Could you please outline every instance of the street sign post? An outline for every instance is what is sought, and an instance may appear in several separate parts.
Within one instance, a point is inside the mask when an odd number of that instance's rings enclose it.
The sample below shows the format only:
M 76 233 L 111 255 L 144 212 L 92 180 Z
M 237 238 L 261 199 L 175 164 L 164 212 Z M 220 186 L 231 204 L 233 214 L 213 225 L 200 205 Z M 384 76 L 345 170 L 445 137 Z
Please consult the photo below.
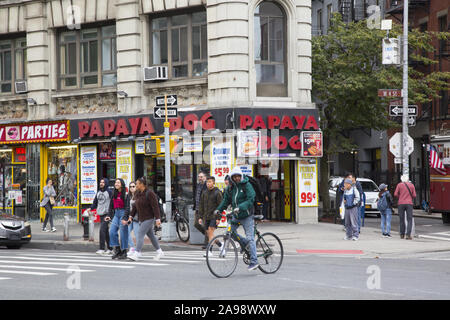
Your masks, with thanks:
M 389 149 L 392 154 L 396 157 L 398 158 L 402 158 L 402 132 L 397 132 L 390 138 L 389 143 Z M 404 148 L 408 156 L 414 151 L 414 141 L 408 134 L 407 138 L 407 142 Z
M 381 97 L 402 97 L 402 91 L 399 89 L 378 89 L 378 96 Z
M 178 101 L 177 99 L 177 95 L 171 94 L 173 95 L 159 96 L 158 96 L 155 98 L 156 102 L 156 107 L 166 107 L 166 104 L 172 106 L 176 106 Z M 167 97 L 167 103 L 165 103 L 165 97 Z
M 389 112 L 390 116 L 403 116 L 403 106 L 399 105 L 390 105 L 389 108 Z M 417 116 L 418 112 L 418 106 L 416 105 L 409 105 L 408 108 L 408 116 Z
M 153 113 L 154 119 L 165 119 L 166 115 L 166 109 L 167 111 L 167 118 L 176 118 L 178 117 L 177 108 L 175 107 L 166 107 L 168 108 L 160 107 L 154 107 L 154 111 Z

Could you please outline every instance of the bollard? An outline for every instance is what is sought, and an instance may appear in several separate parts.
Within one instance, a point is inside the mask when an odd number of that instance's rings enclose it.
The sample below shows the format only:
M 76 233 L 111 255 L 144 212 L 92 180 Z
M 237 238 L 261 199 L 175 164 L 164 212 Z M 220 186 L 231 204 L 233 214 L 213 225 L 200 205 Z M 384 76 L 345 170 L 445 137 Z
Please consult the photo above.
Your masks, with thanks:
M 68 241 L 69 239 L 69 218 L 70 214 L 69 212 L 65 212 L 64 215 L 64 228 L 63 239 L 64 241 Z
M 93 242 L 94 240 L 94 213 L 90 211 L 89 214 L 89 241 Z

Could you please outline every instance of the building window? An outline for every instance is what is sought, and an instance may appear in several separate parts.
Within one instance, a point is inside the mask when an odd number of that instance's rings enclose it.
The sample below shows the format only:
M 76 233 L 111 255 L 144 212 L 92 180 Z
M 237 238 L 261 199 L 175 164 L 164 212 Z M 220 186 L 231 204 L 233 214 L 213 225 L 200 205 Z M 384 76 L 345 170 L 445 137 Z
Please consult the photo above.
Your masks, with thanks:
M 20 38 L 20 39 L 0 41 L 0 93 L 12 93 L 14 88 L 14 82 L 18 80 L 25 80 L 27 72 L 26 69 L 26 38 Z
M 254 52 L 257 88 L 257 96 L 287 96 L 286 63 L 286 49 L 285 45 L 286 41 L 286 17 L 281 7 L 272 2 L 265 1 L 258 5 L 255 11 L 254 18 Z
M 332 9 L 332 4 L 329 4 L 327 7 L 327 29 L 330 29 L 331 25 Z
M 116 71 L 117 67 L 116 54 L 116 38 L 115 25 L 109 25 L 97 28 L 92 28 L 66 32 L 61 32 L 59 36 L 60 84 L 61 89 L 71 88 L 92 87 L 100 87 L 115 86 L 117 80 Z
M 152 19 L 150 24 L 151 28 L 151 65 L 159 65 L 168 66 L 168 72 L 169 78 L 185 78 L 207 76 L 207 34 L 206 11 L 200 12 L 189 13 L 165 17 L 160 17 Z
M 319 32 L 319 35 L 322 35 L 323 31 L 322 18 L 322 9 L 319 9 L 317 13 L 317 24 Z

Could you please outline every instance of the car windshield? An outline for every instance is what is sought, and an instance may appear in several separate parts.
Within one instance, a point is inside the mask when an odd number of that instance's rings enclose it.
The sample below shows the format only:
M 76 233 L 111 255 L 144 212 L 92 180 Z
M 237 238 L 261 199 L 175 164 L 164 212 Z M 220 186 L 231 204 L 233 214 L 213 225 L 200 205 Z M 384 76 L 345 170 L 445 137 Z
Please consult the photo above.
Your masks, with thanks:
M 359 181 L 361 185 L 364 192 L 379 192 L 379 190 L 377 186 L 374 182 L 370 181 Z

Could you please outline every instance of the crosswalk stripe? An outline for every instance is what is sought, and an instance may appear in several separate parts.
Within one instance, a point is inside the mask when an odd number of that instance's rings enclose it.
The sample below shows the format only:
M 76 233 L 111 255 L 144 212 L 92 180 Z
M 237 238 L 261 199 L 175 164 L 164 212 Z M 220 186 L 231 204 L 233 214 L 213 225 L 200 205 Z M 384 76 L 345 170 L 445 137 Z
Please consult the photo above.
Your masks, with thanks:
M 0 270 L 0 273 L 6 273 L 19 274 L 36 275 L 44 276 L 51 275 L 57 275 L 57 273 L 53 273 L 37 272 L 24 271 L 8 270 Z
M 0 277 L 0 280 L 10 280 L 13 278 L 4 277 Z
M 420 235 L 418 236 L 419 238 L 432 239 L 437 240 L 450 241 L 450 238 L 446 237 L 433 236 L 429 235 Z
M 76 265 L 72 262 L 61 262 L 39 261 L 27 261 L 5 260 L 1 260 L 0 258 L 0 263 L 7 263 L 22 264 L 26 264 L 47 265 Z M 81 263 L 76 263 L 77 266 L 95 267 L 104 268 L 110 268 L 131 269 L 136 267 L 131 265 L 127 266 L 117 265 L 94 264 Z
M 69 267 L 67 268 L 63 268 L 43 267 L 38 267 L 26 266 L 6 265 L 0 265 L 0 268 L 8 268 L 19 269 L 38 270 L 57 271 L 62 271 L 67 272 L 71 271 L 82 272 L 95 272 L 95 270 L 81 269 L 73 269 Z
M 127 262 L 129 261 L 124 262 L 111 260 L 100 260 L 78 259 L 72 259 L 50 258 L 43 258 L 33 257 L 19 256 L 15 256 L 13 257 L 7 257 L 10 259 L 32 260 L 39 261 L 58 261 L 73 262 L 69 264 L 73 264 L 82 265 L 77 262 L 91 262 L 110 263 L 115 266 L 118 267 L 123 265 L 124 264 L 128 265 L 131 267 L 136 264 L 140 265 L 153 266 L 163 266 L 166 264 L 156 263 L 147 263 Z M 0 257 L 0 259 L 6 258 L 4 257 Z

